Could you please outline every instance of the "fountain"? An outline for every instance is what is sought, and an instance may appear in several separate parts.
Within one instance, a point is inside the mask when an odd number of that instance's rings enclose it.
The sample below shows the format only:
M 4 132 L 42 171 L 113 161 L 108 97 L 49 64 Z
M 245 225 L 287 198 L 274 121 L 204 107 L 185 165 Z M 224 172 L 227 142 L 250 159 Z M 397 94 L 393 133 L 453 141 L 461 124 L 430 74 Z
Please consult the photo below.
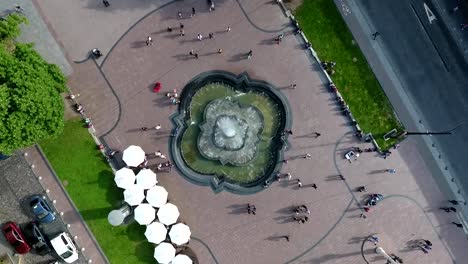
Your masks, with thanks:
M 284 129 L 290 127 L 289 109 L 286 101 L 279 92 L 266 82 L 250 80 L 246 72 L 238 76 L 227 72 L 219 71 L 213 71 L 196 76 L 184 89 L 181 95 L 181 102 L 178 113 L 173 118 L 176 128 L 171 144 L 171 153 L 176 166 L 184 177 L 193 182 L 204 185 L 209 185 L 217 192 L 225 189 L 237 193 L 252 193 L 263 189 L 264 181 L 271 181 L 281 165 L 282 153 L 286 138 L 281 133 Z

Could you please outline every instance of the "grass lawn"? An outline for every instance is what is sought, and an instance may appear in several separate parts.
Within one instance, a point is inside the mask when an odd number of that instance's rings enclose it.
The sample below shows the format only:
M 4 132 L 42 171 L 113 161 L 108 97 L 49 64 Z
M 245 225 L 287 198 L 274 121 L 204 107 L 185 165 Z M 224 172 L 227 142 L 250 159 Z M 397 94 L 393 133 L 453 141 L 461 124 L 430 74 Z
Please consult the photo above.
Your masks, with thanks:
M 66 121 L 63 134 L 57 138 L 40 142 L 40 145 L 62 182 L 67 180 L 68 184 L 65 188 L 93 233 L 109 260 L 112 264 L 143 263 L 155 263 L 153 256 L 154 246 L 146 241 L 144 234 L 145 228 L 136 223 L 127 226 L 113 227 L 107 221 L 107 214 L 112 210 L 120 206 L 123 196 L 122 190 L 116 187 L 113 180 L 113 174 L 107 163 L 97 148 L 95 143 L 87 131 L 83 126 L 83 122 L 79 120 Z
M 332 77 L 333 81 L 349 106 L 353 114 L 361 128 L 366 133 L 371 132 L 381 148 L 387 149 L 396 142 L 393 140 L 384 141 L 383 136 L 392 129 L 395 128 L 400 132 L 404 129 L 398 121 L 389 102 L 357 44 L 353 44 L 353 37 L 342 18 L 332 0 L 304 0 L 303 4 L 295 10 L 295 15 L 308 39 L 322 61 L 336 61 L 335 73 Z M 357 61 L 353 62 L 354 57 Z

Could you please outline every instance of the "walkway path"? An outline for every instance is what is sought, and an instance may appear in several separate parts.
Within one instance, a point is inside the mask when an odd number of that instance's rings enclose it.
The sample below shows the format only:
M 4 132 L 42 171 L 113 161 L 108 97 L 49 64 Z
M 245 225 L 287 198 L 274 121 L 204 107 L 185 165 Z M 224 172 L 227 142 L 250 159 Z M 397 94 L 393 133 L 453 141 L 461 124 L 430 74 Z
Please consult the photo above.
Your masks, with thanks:
M 368 147 L 352 136 L 351 130 L 325 86 L 317 65 L 301 47 L 297 38 L 290 33 L 289 22 L 275 2 L 261 0 L 251 1 L 217 1 L 217 11 L 208 13 L 205 1 L 172 1 L 158 9 L 153 4 L 135 7 L 121 6 L 123 1 L 115 1 L 110 9 L 82 7 L 84 1 L 71 3 L 55 0 L 47 0 L 38 4 L 70 56 L 76 61 L 86 60 L 89 49 L 98 46 L 107 56 L 97 61 L 89 60 L 76 65 L 69 84 L 73 90 L 82 94 L 81 100 L 93 118 L 97 130 L 111 148 L 122 149 L 131 144 L 141 145 L 148 153 L 160 150 L 167 153 L 168 135 L 172 128 L 168 117 L 177 109 L 168 103 L 164 92 L 182 88 L 192 77 L 207 70 L 218 69 L 239 73 L 246 71 L 254 78 L 266 80 L 279 87 L 289 100 L 293 114 L 292 148 L 286 154 L 287 158 L 310 152 L 312 160 L 294 160 L 284 166 L 283 171 L 292 173 L 294 178 L 300 178 L 304 185 L 316 183 L 319 188 L 296 188 L 294 184 L 276 183 L 263 192 L 249 196 L 239 196 L 224 192 L 215 195 L 208 187 L 195 186 L 178 175 L 176 170 L 169 174 L 159 174 L 160 182 L 171 192 L 171 200 L 180 207 L 183 219 L 191 226 L 195 239 L 190 245 L 196 252 L 202 263 L 362 263 L 361 240 L 372 233 L 380 233 L 393 243 L 387 251 L 397 254 L 408 263 L 447 263 L 468 258 L 463 247 L 468 246 L 460 231 L 449 222 L 456 221 L 456 215 L 447 214 L 437 209 L 446 199 L 438 189 L 418 152 L 414 151 L 414 141 L 409 139 L 385 161 L 372 154 L 362 155 L 358 161 L 350 164 L 342 156 L 351 146 Z M 366 194 L 353 192 L 355 187 L 365 185 L 370 193 L 381 193 L 387 198 L 369 213 L 367 219 L 362 219 L 358 203 L 362 203 Z M 312 211 L 308 224 L 300 225 L 290 221 L 293 205 L 306 204 Z M 407 241 L 422 237 L 433 241 L 434 248 L 429 254 L 407 249 Z M 176 20 L 177 11 L 189 12 L 193 5 L 199 12 L 193 19 Z M 167 33 L 167 26 L 177 27 L 181 21 L 185 26 L 185 37 L 178 36 L 178 32 Z M 164 91 L 160 94 L 152 93 L 150 87 L 156 80 L 163 83 Z M 271 39 L 285 31 L 287 35 L 282 45 L 271 45 Z M 163 128 L 161 132 L 148 131 L 143 133 L 139 127 L 161 124 Z M 245 214 L 246 203 L 254 203 L 258 209 L 256 216 Z M 216 33 L 213 40 L 196 41 L 196 34 Z M 366 251 L 367 259 L 379 264 L 383 261 L 371 252 Z M 240 59 L 240 55 L 253 49 L 254 55 L 251 60 Z M 156 45 L 147 47 L 144 42 L 148 34 L 152 35 Z M 376 173 L 385 168 L 396 168 L 397 174 Z M 199 60 L 187 56 L 192 48 L 200 54 Z M 315 131 L 322 133 L 321 137 L 314 139 L 307 135 Z M 277 238 L 283 235 L 290 235 L 290 243 Z M 292 83 L 298 84 L 296 90 L 284 89 Z M 338 174 L 344 175 L 345 181 L 336 179 Z M 224 49 L 222 55 L 215 52 L 220 48 Z M 67 16 L 55 15 L 67 11 Z M 231 32 L 223 32 L 229 25 Z
M 79 250 L 84 249 L 83 254 L 87 261 L 92 260 L 92 263 L 109 263 L 106 257 L 100 248 L 94 237 L 75 206 L 63 187 L 62 184 L 56 175 L 51 166 L 43 155 L 43 154 L 39 147 L 34 146 L 24 150 L 24 153 L 27 153 L 26 159 L 33 167 L 34 172 L 40 179 L 41 184 L 46 190 L 48 197 L 52 200 L 57 200 L 54 205 L 58 212 L 64 223 L 69 224 L 68 229 L 71 235 L 73 236 Z

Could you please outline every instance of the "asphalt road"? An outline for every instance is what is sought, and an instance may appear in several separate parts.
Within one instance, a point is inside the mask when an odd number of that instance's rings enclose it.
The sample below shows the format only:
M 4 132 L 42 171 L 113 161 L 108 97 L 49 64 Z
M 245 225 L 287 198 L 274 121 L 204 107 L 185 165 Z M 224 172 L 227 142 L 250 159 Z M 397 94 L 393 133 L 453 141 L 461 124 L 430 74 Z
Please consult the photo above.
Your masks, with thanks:
M 17 154 L 6 160 L 0 161 L 0 226 L 9 221 L 17 222 L 21 228 L 29 222 L 35 219 L 28 205 L 28 201 L 31 196 L 37 194 L 45 195 L 45 192 L 24 157 Z M 51 238 L 62 232 L 66 231 L 65 225 L 58 214 L 56 220 L 51 223 L 41 225 L 40 227 L 46 237 Z M 54 252 L 46 256 L 41 256 L 32 251 L 22 256 L 22 263 L 49 263 L 58 257 Z M 13 249 L 6 240 L 3 235 L 0 235 L 0 256 L 6 253 L 13 254 Z M 80 259 L 74 263 L 87 263 L 80 252 Z
M 369 22 L 371 29 L 380 33 L 376 40 L 384 52 L 403 87 L 405 93 L 425 128 L 430 131 L 446 131 L 458 126 L 453 135 L 435 136 L 433 138 L 449 169 L 458 179 L 466 193 L 468 193 L 468 178 L 464 175 L 468 168 L 466 160 L 468 153 L 468 66 L 463 57 L 462 51 L 458 49 L 446 26 L 438 19 L 431 21 L 422 0 L 360 0 L 358 4 L 362 12 Z M 428 2 L 427 7 L 438 17 L 436 9 Z M 418 127 L 413 124 L 405 124 L 409 128 Z

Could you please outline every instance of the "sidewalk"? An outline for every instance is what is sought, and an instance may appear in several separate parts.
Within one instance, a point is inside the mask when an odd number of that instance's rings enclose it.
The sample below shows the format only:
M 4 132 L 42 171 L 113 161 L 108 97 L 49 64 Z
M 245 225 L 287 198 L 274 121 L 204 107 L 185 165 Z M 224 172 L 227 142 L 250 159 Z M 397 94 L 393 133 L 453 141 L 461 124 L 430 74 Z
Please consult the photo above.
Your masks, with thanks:
M 87 226 L 60 182 L 52 168 L 40 150 L 39 146 L 34 146 L 24 150 L 24 154 L 27 154 L 26 159 L 31 165 L 34 172 L 38 177 L 43 177 L 39 180 L 48 194 L 49 198 L 56 201 L 54 205 L 57 210 L 57 215 L 61 215 L 62 219 L 66 223 L 70 233 L 74 237 L 78 250 L 81 250 L 83 254 L 88 262 L 103 264 L 109 262 L 96 241 L 93 235 Z

